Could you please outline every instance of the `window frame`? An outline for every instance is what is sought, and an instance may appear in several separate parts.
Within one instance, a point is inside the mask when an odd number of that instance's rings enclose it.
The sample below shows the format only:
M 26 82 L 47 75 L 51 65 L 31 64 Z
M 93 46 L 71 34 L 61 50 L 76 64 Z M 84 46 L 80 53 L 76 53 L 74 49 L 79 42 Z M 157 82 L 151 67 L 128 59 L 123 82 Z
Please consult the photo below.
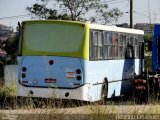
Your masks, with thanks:
M 143 35 L 127 33 L 111 31 L 97 30 L 91 29 L 90 32 L 90 39 L 89 46 L 90 52 L 89 59 L 92 60 L 109 60 L 126 59 L 138 59 L 140 58 L 139 51 L 139 41 L 143 41 L 138 39 Z M 93 50 L 95 46 L 93 46 L 93 37 L 94 32 L 102 33 L 101 34 L 101 46 L 98 46 L 100 44 L 98 43 L 96 52 L 97 51 L 101 52 L 103 53 L 97 53 Z M 116 40 L 116 44 L 113 43 L 113 34 L 117 34 Z M 130 52 L 130 55 L 128 56 L 126 56 L 127 53 L 125 52 Z M 122 41 L 120 41 L 121 39 L 120 40 L 121 35 L 123 36 L 122 39 Z M 113 49 L 116 50 L 117 53 L 114 52 L 113 53 Z M 96 55 L 100 55 L 101 54 L 101 57 Z M 105 35 L 107 34 L 111 36 L 109 36 Z M 101 50 L 99 50 L 97 49 L 101 48 Z M 120 49 L 122 50 L 120 54 Z M 111 39 L 112 40 L 107 40 L 107 39 Z M 129 42 L 129 46 L 128 44 Z M 112 54 L 114 53 L 114 55 Z M 130 51 L 127 51 L 128 50 Z M 95 53 L 97 54 L 94 54 Z M 116 54 L 118 55 L 115 55 Z

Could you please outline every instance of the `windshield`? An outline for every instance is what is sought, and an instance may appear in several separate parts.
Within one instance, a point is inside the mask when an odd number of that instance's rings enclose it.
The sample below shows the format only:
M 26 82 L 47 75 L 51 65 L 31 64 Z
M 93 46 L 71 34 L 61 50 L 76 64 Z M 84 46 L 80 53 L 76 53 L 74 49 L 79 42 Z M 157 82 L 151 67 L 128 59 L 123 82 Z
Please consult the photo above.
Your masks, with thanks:
M 84 26 L 83 24 L 79 24 L 67 22 L 59 22 L 51 21 L 53 22 L 41 21 L 33 21 L 29 22 L 23 22 L 23 31 L 22 36 L 23 34 L 22 41 L 22 55 L 49 55 L 68 56 L 76 56 L 76 54 L 79 55 L 82 53 L 82 48 L 84 40 L 85 33 Z

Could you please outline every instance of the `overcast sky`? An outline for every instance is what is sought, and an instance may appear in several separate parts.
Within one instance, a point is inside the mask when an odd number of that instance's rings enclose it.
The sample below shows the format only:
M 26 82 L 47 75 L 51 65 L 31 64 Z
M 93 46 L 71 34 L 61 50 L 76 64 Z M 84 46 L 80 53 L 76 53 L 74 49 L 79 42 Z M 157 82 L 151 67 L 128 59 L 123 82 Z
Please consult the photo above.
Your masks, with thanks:
M 4 18 L 6 17 L 23 15 L 27 15 L 29 13 L 26 11 L 26 7 L 29 6 L 30 6 L 36 2 L 36 0 L 0 0 L 0 24 L 4 24 L 15 28 L 17 26 L 17 22 L 20 21 L 27 20 L 31 18 L 30 16 L 24 16 L 12 18 Z M 153 23 L 160 23 L 160 0 L 133 0 L 134 4 L 134 21 L 133 19 L 134 24 L 137 23 L 149 23 L 151 19 L 152 24 Z M 123 17 L 120 18 L 117 23 L 113 23 L 111 24 L 129 23 L 129 13 L 125 13 L 128 12 L 129 12 L 130 5 L 129 0 L 105 0 L 106 3 L 108 3 L 110 9 L 115 7 L 119 8 L 123 13 L 124 11 Z M 150 19 L 149 16 L 149 12 L 150 14 Z M 149 5 L 148 3 L 149 1 Z

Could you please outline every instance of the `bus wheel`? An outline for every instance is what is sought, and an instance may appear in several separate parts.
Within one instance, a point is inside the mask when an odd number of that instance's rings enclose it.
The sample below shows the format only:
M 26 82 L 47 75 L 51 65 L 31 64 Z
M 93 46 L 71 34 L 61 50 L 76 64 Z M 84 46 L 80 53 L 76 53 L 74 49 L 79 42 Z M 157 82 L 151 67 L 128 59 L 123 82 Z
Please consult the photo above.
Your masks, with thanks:
M 108 95 L 108 79 L 105 77 L 103 81 L 102 87 L 101 90 L 101 102 L 104 103 L 105 103 L 106 100 Z

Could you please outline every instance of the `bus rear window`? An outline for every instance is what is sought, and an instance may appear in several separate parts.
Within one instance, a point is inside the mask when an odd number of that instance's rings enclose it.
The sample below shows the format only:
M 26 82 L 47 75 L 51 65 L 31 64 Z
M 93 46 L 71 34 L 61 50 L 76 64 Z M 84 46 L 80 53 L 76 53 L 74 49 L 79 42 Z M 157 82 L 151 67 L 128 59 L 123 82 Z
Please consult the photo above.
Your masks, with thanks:
M 64 24 L 54 23 L 41 22 L 39 23 L 35 23 L 30 22 L 32 23 L 26 23 L 23 25 L 23 29 L 22 48 L 22 55 L 62 55 L 67 56 L 68 53 L 79 52 L 80 52 L 81 47 L 84 39 L 84 26 L 83 26 L 80 24 L 75 24 L 67 23 L 69 24 L 63 23 Z

